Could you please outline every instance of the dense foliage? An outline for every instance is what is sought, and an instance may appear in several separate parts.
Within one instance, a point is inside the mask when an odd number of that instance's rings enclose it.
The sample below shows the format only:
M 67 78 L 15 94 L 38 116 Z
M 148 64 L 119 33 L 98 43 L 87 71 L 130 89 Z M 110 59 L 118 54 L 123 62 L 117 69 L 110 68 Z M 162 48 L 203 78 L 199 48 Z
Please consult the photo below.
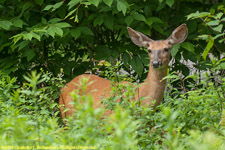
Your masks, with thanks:
M 3 146 L 30 146 L 38 149 L 37 146 L 54 146 L 62 149 L 66 146 L 91 146 L 96 149 L 169 149 L 173 150 L 192 149 L 204 150 L 209 149 L 225 149 L 224 141 L 225 137 L 225 78 L 224 74 L 225 64 L 224 51 L 225 37 L 224 29 L 225 21 L 225 1 L 209 0 L 88 0 L 16 0 L 10 1 L 0 0 L 0 112 L 1 116 L 0 123 L 0 143 L 1 149 L 11 149 Z M 171 74 L 167 76 L 168 83 L 164 98 L 164 102 L 154 110 L 144 107 L 129 101 L 134 95 L 132 87 L 121 85 L 111 87 L 113 91 L 111 99 L 103 99 L 103 103 L 108 104 L 109 109 L 113 109 L 115 113 L 107 118 L 102 117 L 105 108 L 93 109 L 92 105 L 93 101 L 88 95 L 82 96 L 73 93 L 78 111 L 75 115 L 76 120 L 69 118 L 65 126 L 59 115 L 58 103 L 59 90 L 65 83 L 64 78 L 67 82 L 74 77 L 85 72 L 90 72 L 115 81 L 119 79 L 134 81 L 144 81 L 149 63 L 148 55 L 145 49 L 139 48 L 132 43 L 128 36 L 127 30 L 128 26 L 149 36 L 155 40 L 167 38 L 176 27 L 185 22 L 189 32 L 187 40 L 183 43 L 174 47 L 171 51 L 173 63 L 169 69 Z M 125 76 L 119 76 L 120 70 L 127 72 Z M 99 65 L 100 60 L 105 60 L 104 64 Z M 117 99 L 122 99 L 120 104 L 116 103 Z M 82 87 L 87 82 L 84 78 Z M 80 100 L 87 102 L 83 105 Z

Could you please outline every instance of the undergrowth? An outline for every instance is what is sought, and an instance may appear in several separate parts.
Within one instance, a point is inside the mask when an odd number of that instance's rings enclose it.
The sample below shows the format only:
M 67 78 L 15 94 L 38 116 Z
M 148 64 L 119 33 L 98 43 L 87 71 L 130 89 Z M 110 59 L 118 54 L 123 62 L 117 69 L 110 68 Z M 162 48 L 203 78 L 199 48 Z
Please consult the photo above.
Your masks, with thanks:
M 76 110 L 77 110 L 73 117 L 69 118 L 64 123 L 59 115 L 59 108 L 57 102 L 59 90 L 64 83 L 60 74 L 56 77 L 44 72 L 40 73 L 32 72 L 23 78 L 27 81 L 22 84 L 17 82 L 17 78 L 12 78 L 1 73 L 0 88 L 0 111 L 1 115 L 0 124 L 0 143 L 1 149 L 14 149 L 18 148 L 31 149 L 110 149 L 116 150 L 137 149 L 146 149 L 195 150 L 210 150 L 215 149 L 220 150 L 225 149 L 225 130 L 224 99 L 225 79 L 222 71 L 217 68 L 212 70 L 212 74 L 217 73 L 216 82 L 215 77 L 208 73 L 200 80 L 198 74 L 188 77 L 193 79 L 194 83 L 190 84 L 190 90 L 182 93 L 175 89 L 171 89 L 169 94 L 165 94 L 163 103 L 158 106 L 155 110 L 141 106 L 141 100 L 137 102 L 132 101 L 138 86 L 134 86 L 114 83 L 112 89 L 112 96 L 108 99 L 103 99 L 103 104 L 107 105 L 107 108 L 113 110 L 113 114 L 107 117 L 103 117 L 106 108 L 102 107 L 95 109 L 93 107 L 93 98 L 88 95 L 79 95 L 77 90 L 72 93 Z M 175 73 L 172 73 L 166 77 L 168 81 L 168 86 L 172 87 L 172 83 L 180 77 Z M 88 80 L 84 78 L 81 82 L 81 88 L 85 90 Z

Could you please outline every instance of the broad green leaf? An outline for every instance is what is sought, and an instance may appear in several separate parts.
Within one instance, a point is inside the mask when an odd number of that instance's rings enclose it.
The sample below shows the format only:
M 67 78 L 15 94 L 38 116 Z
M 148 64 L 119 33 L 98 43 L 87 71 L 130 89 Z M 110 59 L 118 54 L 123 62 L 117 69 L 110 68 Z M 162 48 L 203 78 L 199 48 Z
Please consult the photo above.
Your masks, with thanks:
M 2 28 L 6 30 L 9 30 L 12 24 L 10 21 L 4 20 L 5 21 L 0 21 L 0 28 Z
M 149 66 L 150 59 L 148 53 L 140 53 L 139 55 L 142 62 L 144 66 Z
M 65 22 L 60 22 L 62 23 L 56 23 L 55 26 L 60 28 L 64 28 L 71 27 L 71 25 Z
M 185 42 L 181 44 L 181 48 L 182 47 L 190 52 L 195 53 L 195 47 L 192 43 L 188 42 Z
M 93 30 L 91 30 L 87 27 L 78 27 L 78 28 L 81 32 L 82 33 L 85 35 L 92 35 L 93 37 L 94 33 L 91 31 Z
M 132 60 L 131 61 L 131 65 L 132 67 L 139 76 L 141 76 L 142 73 L 144 68 L 142 62 L 138 56 L 133 56 Z
M 159 18 L 155 17 L 151 17 L 146 19 L 146 22 L 148 25 L 152 25 L 154 23 L 162 23 L 160 24 L 165 23 Z
M 145 23 L 146 19 L 145 16 L 141 14 L 135 14 L 133 15 L 135 20 L 142 21 L 144 21 Z
M 49 10 L 53 8 L 53 5 L 48 5 L 42 10 Z
M 218 26 L 213 28 L 214 31 L 221 32 L 223 27 L 223 24 L 222 24 L 218 25 Z
M 134 20 L 133 16 L 127 16 L 125 19 L 125 21 L 128 27 L 129 25 L 130 27 L 130 25 L 133 21 Z
M 74 29 L 70 30 L 71 37 L 72 35 L 75 39 L 75 40 L 81 35 L 81 31 L 78 29 Z
M 62 37 L 63 35 L 63 30 L 62 29 L 58 27 L 54 27 L 53 30 L 54 28 L 55 33 Z
M 217 67 L 216 67 L 212 69 L 217 69 L 215 70 L 219 69 L 223 69 L 224 71 L 225 67 L 225 62 L 220 63 Z
M 98 25 L 100 26 L 103 22 L 103 16 L 101 15 L 95 19 L 93 23 L 94 23 L 94 27 Z
M 129 54 L 128 53 L 124 53 L 122 57 L 122 60 L 125 65 L 129 65 L 130 63 L 130 59 L 131 59 Z
M 43 17 L 42 16 L 41 21 L 43 24 L 47 24 L 47 20 Z
M 179 43 L 178 45 L 173 46 L 173 48 L 171 50 L 171 54 L 174 58 L 175 57 L 180 47 Z
M 212 38 L 214 39 L 214 40 L 220 37 L 225 35 L 225 33 L 220 33 L 222 34 L 218 34 Z
M 16 44 L 19 40 L 23 38 L 23 34 L 18 34 L 12 37 L 13 39 L 14 44 Z
M 223 15 L 223 13 L 221 12 L 217 14 L 215 18 L 216 19 L 220 19 Z
M 23 21 L 20 19 L 17 19 L 13 20 L 13 25 L 17 27 L 22 28 L 23 24 Z
M 110 7 L 111 7 L 113 0 L 103 0 L 104 3 Z
M 69 10 L 80 2 L 80 0 L 72 0 L 68 3 L 69 9 Z
M 126 3 L 122 0 L 117 0 L 117 7 L 118 11 L 122 11 L 122 12 L 124 15 L 125 16 L 127 9 Z
M 212 37 L 210 36 L 209 40 L 205 49 L 203 53 L 203 59 L 206 60 L 206 58 L 209 52 L 213 46 L 214 45 L 214 41 Z
M 36 39 L 40 41 L 41 40 L 40 37 L 41 39 L 40 35 L 36 34 L 38 33 L 31 32 L 32 36 Z
M 197 37 L 203 40 L 207 40 L 209 37 L 209 35 L 200 35 Z
M 62 2 L 59 2 L 54 5 L 53 6 L 52 12 L 53 11 L 54 11 L 59 8 L 59 7 L 63 5 L 64 1 L 60 1 Z
M 165 33 L 163 29 L 162 26 L 160 26 L 157 24 L 153 24 L 153 29 L 162 34 L 166 34 Z
M 187 16 L 187 20 L 191 19 L 202 18 L 207 16 L 211 16 L 212 15 L 208 12 L 201 12 L 200 14 L 198 10 L 196 13 L 191 13 L 191 14 Z
M 91 3 L 97 7 L 99 4 L 100 0 L 89 0 Z
M 54 27 L 50 27 L 47 29 L 47 33 L 54 38 L 55 34 L 55 32 Z
M 24 33 L 23 36 L 24 38 L 22 39 L 26 40 L 30 40 L 31 41 L 33 37 L 34 36 L 30 33 Z
M 210 26 L 214 26 L 219 24 L 221 22 L 218 20 L 215 20 L 205 23 Z
M 49 19 L 48 23 L 54 24 L 59 22 L 63 20 L 59 18 L 54 18 L 50 20 Z
M 173 3 L 174 5 L 174 0 L 166 0 L 167 5 L 170 7 L 172 7 Z

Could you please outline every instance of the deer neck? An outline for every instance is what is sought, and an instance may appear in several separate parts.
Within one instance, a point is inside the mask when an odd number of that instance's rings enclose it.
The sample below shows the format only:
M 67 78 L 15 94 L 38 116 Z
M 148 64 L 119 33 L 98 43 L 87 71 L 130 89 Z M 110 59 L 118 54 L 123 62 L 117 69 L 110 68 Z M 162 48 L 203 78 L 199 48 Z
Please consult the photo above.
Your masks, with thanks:
M 139 92 L 137 93 L 139 93 L 138 97 L 140 98 L 142 97 L 144 98 L 142 102 L 143 105 L 151 105 L 153 104 L 152 101 L 155 100 L 157 101 L 154 104 L 154 106 L 157 106 L 161 101 L 163 97 L 166 84 L 166 80 L 162 80 L 167 74 L 167 66 L 161 69 L 157 69 L 153 68 L 150 64 L 148 75 L 146 81 L 140 85 Z

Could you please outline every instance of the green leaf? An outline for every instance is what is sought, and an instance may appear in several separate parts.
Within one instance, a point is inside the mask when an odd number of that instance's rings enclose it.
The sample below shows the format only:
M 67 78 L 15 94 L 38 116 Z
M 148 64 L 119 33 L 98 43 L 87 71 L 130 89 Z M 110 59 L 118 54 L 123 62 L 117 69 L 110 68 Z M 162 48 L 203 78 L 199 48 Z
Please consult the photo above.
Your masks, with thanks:
M 28 49 L 24 52 L 24 56 L 28 58 L 27 59 L 28 62 L 32 60 L 32 57 L 33 59 L 35 55 L 34 50 L 30 49 Z
M 89 35 L 93 36 L 95 34 L 91 31 L 93 30 L 91 30 L 87 27 L 78 27 L 78 28 L 81 32 L 82 33 L 85 35 Z
M 145 16 L 141 14 L 135 14 L 133 15 L 135 20 L 142 21 L 144 21 L 145 23 L 146 19 Z
M 53 5 L 48 5 L 42 10 L 44 11 L 45 10 L 49 10 L 53 8 Z
M 220 37 L 225 35 L 225 33 L 220 33 L 222 34 L 218 34 L 212 38 L 214 39 L 214 40 Z
M 210 26 L 214 26 L 219 24 L 221 22 L 218 20 L 215 20 L 205 23 Z
M 97 7 L 99 4 L 100 0 L 89 0 L 91 3 Z
M 130 27 L 130 25 L 133 21 L 134 20 L 133 16 L 127 16 L 125 19 L 125 21 L 128 27 L 129 25 Z
M 59 18 L 54 18 L 50 20 L 49 19 L 48 23 L 53 24 L 57 23 L 63 20 Z
M 223 15 L 223 13 L 222 12 L 218 13 L 215 17 L 215 19 L 220 19 Z
M 138 56 L 133 56 L 132 60 L 131 61 L 131 65 L 132 67 L 139 76 L 141 76 L 142 73 L 144 68 L 142 62 Z
M 65 19 L 72 15 L 77 9 L 76 8 L 74 9 L 68 13 L 66 17 L 65 18 Z
M 14 19 L 13 21 L 13 25 L 17 27 L 22 28 L 23 24 L 23 21 L 20 19 Z
M 72 0 L 68 3 L 69 9 L 69 10 L 80 2 L 80 0 Z
M 4 21 L 0 21 L 0 28 L 2 28 L 6 30 L 9 30 L 12 25 L 13 24 L 9 21 L 5 20 Z
M 188 42 L 185 42 L 181 44 L 181 48 L 182 47 L 190 52 L 195 53 L 195 47 L 192 43 Z
M 205 49 L 203 52 L 203 59 L 206 60 L 206 58 L 209 52 L 213 46 L 214 45 L 214 41 L 211 35 L 209 39 L 209 40 Z
M 43 24 L 47 24 L 47 20 L 43 17 L 42 16 L 41 21 Z
M 63 35 L 63 30 L 62 29 L 58 27 L 54 27 L 53 30 L 54 28 L 55 33 L 62 37 Z
M 122 0 L 117 0 L 117 7 L 118 11 L 122 11 L 122 12 L 124 15 L 125 16 L 127 9 L 126 3 Z
M 19 48 L 18 49 L 19 51 L 25 47 L 29 45 L 30 42 L 28 41 L 23 41 L 19 43 L 18 46 Z
M 187 20 L 192 19 L 201 18 L 209 16 L 210 16 L 212 15 L 208 12 L 201 12 L 200 14 L 198 10 L 196 13 L 191 13 L 191 14 L 187 16 Z
M 24 34 L 23 35 L 23 39 L 26 40 L 30 40 L 31 41 L 33 37 L 34 36 L 30 33 L 26 33 Z
M 56 23 L 55 26 L 60 28 L 64 28 L 71 27 L 71 25 L 65 22 L 60 22 L 62 23 Z
M 218 26 L 213 28 L 214 31 L 221 32 L 223 27 L 223 24 L 222 24 L 218 25 Z
M 155 17 L 151 17 L 146 19 L 146 23 L 149 25 L 152 25 L 154 23 L 158 23 L 163 24 L 164 22 L 159 18 Z
M 129 54 L 127 53 L 123 53 L 122 60 L 125 65 L 129 65 L 130 59 L 131 59 Z
M 173 48 L 171 50 L 171 54 L 174 58 L 175 57 L 180 47 L 179 43 L 178 45 L 173 46 Z
M 113 0 L 103 0 L 104 3 L 110 7 L 111 7 Z
M 174 0 L 166 0 L 167 5 L 170 7 L 172 7 L 173 3 L 174 5 Z
M 36 39 L 40 41 L 41 40 L 40 37 L 41 39 L 40 35 L 37 34 L 33 32 L 31 32 L 32 36 Z
M 47 33 L 54 38 L 55 34 L 55 32 L 54 27 L 50 27 L 47 29 Z
M 223 62 L 218 65 L 216 66 L 218 67 L 212 68 L 217 70 L 220 69 L 225 69 L 225 62 Z
M 93 24 L 94 22 L 94 27 L 98 25 L 100 26 L 103 22 L 103 16 L 102 15 L 98 17 L 94 20 Z
M 70 30 L 71 37 L 72 35 L 75 39 L 75 40 L 81 35 L 81 31 L 78 29 L 72 29 L 74 30 Z
M 59 2 L 54 5 L 53 6 L 52 12 L 59 8 L 59 7 L 63 5 L 64 1 L 60 1 L 62 2 Z

